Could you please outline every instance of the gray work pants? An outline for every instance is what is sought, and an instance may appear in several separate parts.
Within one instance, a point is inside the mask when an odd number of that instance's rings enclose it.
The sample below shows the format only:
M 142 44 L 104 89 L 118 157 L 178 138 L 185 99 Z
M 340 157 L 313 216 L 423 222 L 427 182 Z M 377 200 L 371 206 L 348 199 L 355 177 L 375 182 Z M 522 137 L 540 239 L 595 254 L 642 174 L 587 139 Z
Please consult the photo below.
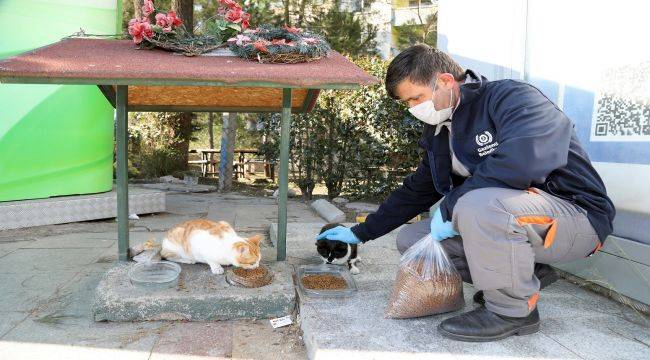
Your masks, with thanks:
M 498 188 L 483 188 L 468 192 L 458 200 L 453 213 L 453 227 L 460 235 L 441 242 L 465 282 L 473 283 L 476 290 L 483 290 L 487 308 L 498 314 L 514 317 L 526 317 L 536 306 L 540 283 L 533 272 L 535 262 L 546 264 L 576 260 L 588 256 L 599 246 L 598 236 L 588 220 L 585 210 L 569 202 L 537 189 L 533 191 Z M 402 253 L 418 240 L 430 232 L 430 218 L 402 227 L 397 236 L 397 248 Z

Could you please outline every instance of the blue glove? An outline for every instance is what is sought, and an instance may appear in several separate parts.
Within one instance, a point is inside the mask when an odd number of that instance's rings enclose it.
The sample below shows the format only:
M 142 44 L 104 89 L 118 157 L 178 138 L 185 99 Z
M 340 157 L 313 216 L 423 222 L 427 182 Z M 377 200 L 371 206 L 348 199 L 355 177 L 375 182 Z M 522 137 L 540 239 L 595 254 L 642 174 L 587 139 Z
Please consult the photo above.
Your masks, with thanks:
M 439 208 L 435 212 L 432 218 L 430 226 L 431 228 L 431 235 L 434 240 L 439 241 L 459 235 L 453 228 L 453 223 L 449 221 L 444 222 Z
M 327 230 L 320 234 L 315 238 L 318 240 L 322 240 L 324 239 L 341 241 L 350 244 L 358 244 L 361 242 L 351 230 L 352 229 L 342 226 L 337 226 L 337 227 Z

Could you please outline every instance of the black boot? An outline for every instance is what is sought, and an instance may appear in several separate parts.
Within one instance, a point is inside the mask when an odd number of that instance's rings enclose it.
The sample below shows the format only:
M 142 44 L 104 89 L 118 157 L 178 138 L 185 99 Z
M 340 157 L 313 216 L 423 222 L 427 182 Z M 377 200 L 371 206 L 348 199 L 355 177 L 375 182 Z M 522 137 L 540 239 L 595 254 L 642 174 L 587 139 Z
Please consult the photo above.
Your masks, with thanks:
M 498 340 L 506 338 L 512 335 L 526 335 L 536 333 L 539 329 L 539 314 L 536 308 L 526 317 L 520 318 L 508 317 L 496 314 L 483 307 L 479 307 L 471 311 L 445 320 L 439 324 L 438 331 L 444 336 L 456 340 L 474 342 L 485 342 Z
M 540 290 L 544 288 L 557 281 L 559 277 L 556 271 L 550 266 L 546 264 L 542 264 L 536 263 L 534 269 L 534 273 L 536 277 L 540 280 Z M 483 291 L 477 291 L 473 297 L 473 301 L 484 306 L 485 302 Z

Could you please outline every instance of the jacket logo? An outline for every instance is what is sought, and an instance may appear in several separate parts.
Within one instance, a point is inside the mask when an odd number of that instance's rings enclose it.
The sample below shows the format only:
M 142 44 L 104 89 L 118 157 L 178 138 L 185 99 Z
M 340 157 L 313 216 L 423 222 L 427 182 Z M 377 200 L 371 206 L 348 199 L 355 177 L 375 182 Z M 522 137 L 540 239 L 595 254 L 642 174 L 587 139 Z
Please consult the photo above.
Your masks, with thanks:
M 499 144 L 498 142 L 494 141 L 492 134 L 488 131 L 485 131 L 475 136 L 476 143 L 478 146 L 477 151 L 480 157 L 482 157 L 494 152 Z
M 493 140 L 492 134 L 488 131 L 483 132 L 483 133 L 476 135 L 475 140 L 478 146 L 483 146 L 492 142 Z

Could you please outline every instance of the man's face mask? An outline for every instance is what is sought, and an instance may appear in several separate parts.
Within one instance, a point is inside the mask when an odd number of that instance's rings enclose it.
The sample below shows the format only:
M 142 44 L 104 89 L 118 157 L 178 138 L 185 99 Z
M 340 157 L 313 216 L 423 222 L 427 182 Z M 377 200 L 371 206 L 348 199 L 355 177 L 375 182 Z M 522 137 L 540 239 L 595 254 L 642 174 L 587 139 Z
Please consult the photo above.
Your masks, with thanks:
M 431 99 L 409 108 L 409 112 L 418 119 L 426 123 L 434 126 L 441 123 L 450 118 L 453 112 L 453 91 L 449 89 L 450 96 L 449 107 L 440 110 L 436 110 L 433 100 L 433 95 Z M 438 80 L 437 79 L 434 85 L 433 94 L 435 93 Z

